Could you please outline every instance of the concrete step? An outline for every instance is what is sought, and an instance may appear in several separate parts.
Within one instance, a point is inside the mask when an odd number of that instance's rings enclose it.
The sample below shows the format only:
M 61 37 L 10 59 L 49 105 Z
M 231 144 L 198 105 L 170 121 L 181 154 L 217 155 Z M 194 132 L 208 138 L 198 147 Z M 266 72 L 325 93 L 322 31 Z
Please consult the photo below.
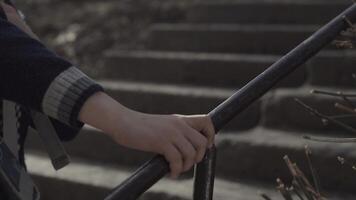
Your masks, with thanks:
M 104 65 L 95 72 L 90 74 L 97 79 L 103 79 L 127 81 L 152 82 L 157 83 L 187 85 L 217 87 L 225 87 L 232 88 L 241 87 L 273 63 L 279 59 L 279 56 L 255 54 L 233 54 L 181 52 L 141 51 L 119 51 L 114 49 L 105 53 Z M 317 86 L 340 87 L 354 87 L 356 83 L 351 74 L 356 73 L 356 68 L 353 66 L 356 61 L 356 55 L 353 51 L 348 53 L 340 51 L 323 51 L 309 61 L 304 67 L 300 67 L 297 71 L 288 76 L 278 87 L 297 87 L 306 82 L 309 84 Z
M 338 88 L 325 88 L 306 86 L 298 89 L 290 90 L 282 89 L 271 92 L 265 99 L 262 110 L 263 110 L 263 115 L 261 121 L 261 125 L 268 127 L 299 130 L 304 131 L 318 131 L 341 130 L 338 126 L 331 124 L 326 125 L 322 123 L 321 119 L 312 115 L 298 104 L 293 100 L 297 98 L 326 115 L 337 115 L 348 114 L 334 107 L 334 104 L 337 102 L 345 104 L 341 98 L 321 95 L 309 94 L 312 89 L 328 91 L 342 91 L 346 93 L 354 93 L 354 90 Z M 346 123 L 356 127 L 355 124 L 355 117 L 341 120 Z
M 262 24 L 325 24 L 340 13 L 352 3 L 350 2 L 330 1 L 326 3 L 325 1 L 320 2 L 312 1 L 291 1 L 287 2 L 275 1 L 213 1 L 200 1 L 192 5 L 188 11 L 187 18 L 189 22 L 198 23 L 230 23 L 253 24 L 251 23 Z
M 98 69 L 97 74 L 93 74 L 95 78 L 134 81 L 177 84 L 217 87 L 227 87 L 234 88 L 241 87 L 260 73 L 276 61 L 279 56 L 265 55 L 233 54 L 205 53 L 178 52 L 142 51 L 120 51 L 112 50 L 105 53 L 105 62 L 102 69 Z M 301 69 L 291 75 L 283 82 L 278 86 L 283 87 L 296 87 L 302 85 L 305 81 L 306 77 L 305 70 Z
M 80 199 L 93 200 L 104 199 L 116 185 L 130 175 L 131 171 L 110 168 L 101 164 L 97 163 L 96 164 L 83 162 L 75 160 L 75 161 L 65 168 L 57 172 L 53 170 L 47 159 L 39 155 L 34 154 L 32 155 L 27 155 L 27 162 L 29 167 L 29 171 L 34 179 L 36 184 L 39 188 L 41 193 L 41 199 L 56 200 L 64 200 L 62 199 L 75 200 Z M 170 194 L 170 191 L 158 191 L 163 187 L 149 191 L 142 196 L 140 200 L 166 199 L 173 200 L 186 200 L 182 196 Z
M 184 114 L 188 114 L 207 113 L 233 94 L 237 89 L 235 90 L 207 87 L 180 86 L 176 85 L 160 84 L 137 82 L 111 81 L 98 81 L 105 89 L 108 94 L 129 108 L 148 113 L 165 114 L 171 114 L 175 113 Z M 226 129 L 233 130 L 242 130 L 254 127 L 258 124 L 260 113 L 260 102 L 256 102 L 228 125 L 227 124 Z
M 101 131 L 93 128 L 89 126 L 85 126 L 74 140 L 64 143 L 65 147 L 69 154 L 69 155 L 80 158 L 97 162 L 106 163 L 111 165 L 122 166 L 128 168 L 136 168 L 143 164 L 147 160 L 151 158 L 153 154 L 134 150 L 123 147 L 118 145 L 109 138 L 104 135 Z M 27 151 L 32 153 L 36 153 L 40 152 L 45 153 L 45 148 L 42 142 L 37 133 L 31 133 L 26 142 L 26 147 Z
M 348 52 L 341 53 L 337 51 L 329 51 L 327 52 L 323 52 L 310 61 L 307 65 L 308 83 L 311 85 L 329 87 L 337 87 L 354 88 L 356 84 L 356 80 L 351 75 L 356 73 L 356 69 L 355 65 L 356 61 L 356 54 L 353 52 Z
M 313 3 L 317 3 L 322 4 L 320 3 L 329 4 L 333 4 L 337 3 L 333 0 L 301 0 L 297 1 L 289 0 L 198 0 L 193 3 L 215 2 L 226 3 L 247 3 L 251 2 L 258 3 L 263 3 L 284 4 L 294 4 L 298 3 L 302 4 Z M 336 2 L 341 3 L 343 3 L 346 4 L 351 2 L 347 0 L 339 0 Z
M 304 152 L 304 146 L 307 145 L 313 150 L 312 163 L 320 178 L 322 187 L 324 191 L 348 191 L 354 193 L 355 181 L 356 174 L 352 167 L 340 164 L 336 156 L 343 156 L 350 160 L 354 160 L 356 155 L 356 151 L 353 144 L 316 143 L 305 140 L 301 138 L 301 134 L 309 134 L 306 132 L 297 132 L 258 128 L 257 130 L 242 132 L 238 135 L 234 134 L 222 134 L 217 137 L 218 156 L 217 163 L 217 173 L 219 177 L 231 180 L 256 180 L 270 182 L 274 182 L 278 176 L 284 180 L 290 180 L 290 175 L 282 157 L 287 154 L 310 178 L 310 172 Z M 338 135 L 338 131 L 333 134 Z
M 30 173 L 33 175 L 41 191 L 43 199 L 54 200 L 61 200 L 65 199 L 72 200 L 80 199 L 93 200 L 104 199 L 105 196 L 110 193 L 110 190 L 123 181 L 133 172 L 131 171 L 103 165 L 100 163 L 86 162 L 82 160 L 75 160 L 67 167 L 57 172 L 52 169 L 51 165 L 46 159 L 38 155 L 27 155 L 27 161 Z M 270 186 L 258 184 L 249 184 L 237 182 L 230 182 L 225 180 L 215 179 L 215 186 L 214 199 L 219 200 L 253 200 L 259 198 L 259 192 L 263 192 L 273 198 L 279 196 L 275 190 Z M 191 199 L 193 186 L 193 180 L 179 180 L 163 179 L 140 198 L 140 200 L 182 200 Z
M 320 26 L 312 25 L 246 25 L 236 24 L 232 25 L 226 24 L 155 24 L 149 29 L 150 35 L 148 42 L 148 48 L 152 50 L 207 52 L 232 53 L 272 54 L 276 54 L 278 55 L 287 53 L 315 32 Z M 337 48 L 334 46 L 330 45 L 329 48 Z
M 353 161 L 356 157 L 356 151 L 353 144 L 337 144 L 317 143 L 304 140 L 301 137 L 302 134 L 309 134 L 304 132 L 290 132 L 278 130 L 260 128 L 250 131 L 235 133 L 228 133 L 220 134 L 215 141 L 218 149 L 218 155 L 216 175 L 219 179 L 237 183 L 244 180 L 252 182 L 256 181 L 267 184 L 274 184 L 277 177 L 282 178 L 286 182 L 290 181 L 290 175 L 283 160 L 283 155 L 288 155 L 294 161 L 309 175 L 308 165 L 304 153 L 304 145 L 307 144 L 311 147 L 313 154 L 312 162 L 320 177 L 322 185 L 324 191 L 341 191 L 354 193 L 355 184 L 354 180 L 356 173 L 350 166 L 340 164 L 337 159 L 337 156 L 342 156 Z M 92 163 L 99 163 L 100 166 L 110 165 L 115 170 L 126 168 L 133 169 L 139 166 L 129 166 L 115 161 L 119 159 L 130 159 L 136 162 L 141 158 L 136 152 L 126 150 L 121 151 L 116 148 L 110 143 L 102 143 L 103 140 L 97 140 L 98 137 L 105 137 L 102 135 L 93 136 L 95 135 L 84 132 L 67 148 L 73 157 L 88 160 Z M 120 173 L 110 173 L 111 168 L 102 171 L 106 173 L 99 173 L 92 169 L 90 173 L 79 167 L 77 174 L 73 172 L 68 176 L 74 178 L 95 180 L 96 187 L 101 180 L 99 177 L 106 180 L 106 185 L 101 188 L 112 187 L 123 180 L 123 178 L 116 178 Z M 36 175 L 47 174 L 49 170 L 44 170 L 39 167 L 41 162 L 37 161 L 32 162 L 27 159 L 30 171 Z M 100 153 L 104 157 L 110 156 L 113 160 L 108 162 L 100 158 L 96 158 Z M 82 154 L 74 151 L 72 149 L 81 149 Z M 339 132 L 334 132 L 335 136 Z M 146 159 L 140 161 L 143 163 Z M 67 169 L 63 169 L 64 173 Z M 111 151 L 108 149 L 112 147 Z

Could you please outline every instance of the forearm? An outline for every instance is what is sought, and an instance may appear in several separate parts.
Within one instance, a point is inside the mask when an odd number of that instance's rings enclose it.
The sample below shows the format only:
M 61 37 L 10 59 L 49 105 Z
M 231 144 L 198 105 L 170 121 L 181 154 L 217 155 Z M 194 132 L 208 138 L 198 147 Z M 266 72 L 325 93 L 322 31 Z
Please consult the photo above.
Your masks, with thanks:
M 103 92 L 97 92 L 89 98 L 84 104 L 80 111 L 79 116 L 79 121 L 94 127 L 101 130 L 106 134 L 111 134 L 119 132 L 120 126 L 122 130 L 125 122 L 127 122 L 132 115 L 134 111 L 131 110 L 125 107 L 105 93 Z

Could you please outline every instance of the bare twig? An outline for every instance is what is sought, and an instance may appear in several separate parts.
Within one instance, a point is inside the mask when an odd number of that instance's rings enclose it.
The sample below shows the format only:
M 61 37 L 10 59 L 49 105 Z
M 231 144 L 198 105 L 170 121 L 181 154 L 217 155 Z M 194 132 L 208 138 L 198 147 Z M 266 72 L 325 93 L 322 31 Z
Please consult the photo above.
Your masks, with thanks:
M 339 40 L 334 40 L 332 44 L 336 46 L 337 48 L 348 49 L 352 49 L 354 46 L 351 41 Z
M 291 196 L 290 191 L 288 191 L 285 185 L 282 181 L 282 180 L 278 178 L 277 181 L 277 185 L 278 183 L 277 189 L 285 199 L 286 200 L 293 200 L 292 195 Z
M 355 104 L 348 98 L 355 98 L 356 96 L 356 94 L 344 94 L 344 93 L 339 91 L 337 92 L 324 91 L 318 90 L 311 90 L 311 93 L 314 94 L 320 94 L 325 95 L 338 97 L 342 98 L 345 102 L 346 103 L 353 108 L 355 108 Z
M 349 107 L 339 103 L 335 103 L 335 104 L 334 106 L 339 109 L 352 114 L 356 115 L 356 109 L 352 108 Z
M 354 28 L 354 26 L 352 22 L 345 16 L 342 17 L 345 22 L 351 27 L 349 28 Z
M 311 158 L 311 151 L 306 145 L 305 150 L 305 152 L 308 160 L 309 166 L 312 172 L 314 184 L 316 186 L 313 186 L 305 175 L 300 169 L 297 165 L 297 164 L 292 162 L 288 157 L 289 156 L 284 156 L 284 159 L 293 178 L 292 183 L 292 187 L 287 188 L 284 185 L 281 181 L 282 180 L 277 180 L 278 183 L 280 187 L 286 189 L 290 191 L 289 194 L 295 194 L 295 197 L 297 197 L 301 200 L 323 200 L 327 199 L 321 195 L 320 190 L 320 184 L 315 170 L 312 165 Z
M 356 28 L 354 24 L 346 17 L 348 16 L 343 16 L 343 19 L 348 25 L 349 26 L 346 31 L 343 31 L 339 34 L 342 36 L 341 39 L 334 41 L 333 44 L 334 44 L 339 48 L 347 48 L 349 49 L 354 47 L 354 45 L 356 34 Z M 353 1 L 354 3 L 354 0 Z
M 344 96 L 340 97 L 346 102 L 344 103 L 347 103 L 350 107 L 355 108 L 355 104 L 349 99 L 349 97 Z
M 339 91 L 337 92 L 324 91 L 320 90 L 311 90 L 310 92 L 313 94 L 319 94 L 332 96 L 341 97 L 345 97 L 356 98 L 356 94 L 350 94 L 352 93 L 348 94 L 348 93 L 346 94 L 342 92 Z
M 315 169 L 312 164 L 311 157 L 312 153 L 310 148 L 306 145 L 305 148 L 305 152 L 307 159 L 308 163 L 312 176 L 314 184 L 314 186 L 316 190 L 316 192 L 320 194 L 320 181 Z
M 295 183 L 301 190 L 308 200 L 313 200 L 313 197 L 308 188 L 310 187 L 310 186 L 309 182 L 306 182 L 301 176 L 299 172 L 295 163 L 292 163 L 288 157 L 289 156 L 285 156 L 284 159 L 295 181 Z
M 309 181 L 304 174 L 295 163 L 294 165 L 295 169 L 298 175 L 298 177 L 301 181 L 301 182 L 305 187 L 305 189 L 309 192 L 308 195 L 313 198 L 313 197 L 317 197 L 319 200 L 320 195 L 319 193 L 315 191 L 315 190 Z
M 295 178 L 292 182 L 292 184 L 295 189 L 295 192 L 297 187 L 298 189 L 299 194 L 302 198 L 304 200 L 304 198 L 302 197 L 304 193 L 302 186 L 298 183 L 296 179 Z M 309 197 L 304 195 L 304 197 L 308 200 L 313 200 L 315 199 L 310 199 Z M 297 197 L 301 198 L 299 196 Z
M 323 142 L 338 143 L 356 143 L 356 138 L 336 138 L 322 137 L 308 136 L 306 135 L 302 137 L 305 139 L 319 142 Z
M 307 105 L 300 100 L 299 99 L 295 99 L 296 102 L 308 111 L 313 115 L 314 115 L 322 119 L 323 120 L 327 120 L 327 121 L 339 126 L 351 132 L 356 134 L 356 130 L 352 127 L 333 118 L 325 115 Z

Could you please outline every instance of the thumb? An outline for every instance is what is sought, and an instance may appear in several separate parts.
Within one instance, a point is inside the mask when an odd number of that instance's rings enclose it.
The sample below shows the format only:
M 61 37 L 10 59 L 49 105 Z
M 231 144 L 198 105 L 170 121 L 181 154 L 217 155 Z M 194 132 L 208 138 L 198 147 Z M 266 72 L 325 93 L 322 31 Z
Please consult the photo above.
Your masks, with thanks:
M 215 129 L 211 119 L 208 115 L 193 115 L 191 116 L 186 116 L 185 119 L 186 123 L 194 129 L 196 130 L 205 136 L 208 140 L 208 146 L 211 147 L 213 146 L 215 137 Z

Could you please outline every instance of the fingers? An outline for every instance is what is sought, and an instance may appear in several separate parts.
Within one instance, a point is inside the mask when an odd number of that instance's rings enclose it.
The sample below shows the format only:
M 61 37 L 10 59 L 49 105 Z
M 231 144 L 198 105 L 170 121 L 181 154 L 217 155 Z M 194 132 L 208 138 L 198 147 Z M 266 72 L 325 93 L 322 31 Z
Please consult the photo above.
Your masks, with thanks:
M 196 154 L 197 154 L 195 149 L 191 143 L 183 135 L 179 134 L 176 139 L 175 142 L 175 144 L 178 149 L 182 155 L 183 157 L 183 171 L 188 171 L 196 162 Z
M 198 132 L 191 128 L 187 127 L 183 129 L 188 129 L 180 133 L 172 134 L 172 140 L 171 144 L 166 146 L 164 155 L 168 162 L 170 163 L 171 175 L 172 178 L 178 178 L 179 174 L 190 169 L 196 163 L 201 161 L 205 153 L 207 145 L 207 139 Z M 191 138 L 185 137 L 183 133 L 186 133 Z
M 184 116 L 177 116 L 176 114 L 178 120 L 174 122 L 176 129 L 175 133 L 171 133 L 168 139 L 170 144 L 166 147 L 163 154 L 169 163 L 170 163 L 171 175 L 172 178 L 176 178 L 181 172 L 189 170 L 194 164 L 200 162 L 203 158 L 205 154 L 207 148 L 212 146 L 214 144 L 215 130 L 212 123 L 210 118 L 206 115 Z
M 180 152 L 179 151 L 174 145 L 167 145 L 165 150 L 163 151 L 165 152 L 164 155 L 165 159 L 169 162 L 170 166 L 171 178 L 177 178 L 182 171 L 183 167 L 183 159 Z
M 196 129 L 191 128 L 191 131 L 188 133 L 187 131 L 185 135 L 188 140 L 189 140 L 194 147 L 196 151 L 195 160 L 196 163 L 200 162 L 203 158 L 205 154 L 205 152 L 208 146 L 208 140 L 202 134 L 195 130 Z

